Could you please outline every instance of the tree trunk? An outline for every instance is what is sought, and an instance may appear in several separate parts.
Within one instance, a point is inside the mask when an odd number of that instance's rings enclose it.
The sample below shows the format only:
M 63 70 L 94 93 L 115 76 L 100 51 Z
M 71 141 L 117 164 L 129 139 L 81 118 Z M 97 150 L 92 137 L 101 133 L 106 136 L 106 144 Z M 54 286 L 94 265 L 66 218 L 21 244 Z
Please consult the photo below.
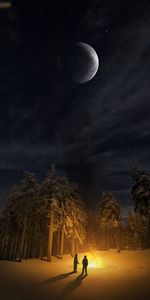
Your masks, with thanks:
M 14 238 L 12 238 L 10 239 L 9 250 L 9 260 L 12 260 L 13 259 L 14 245 Z
M 28 242 L 26 254 L 26 257 L 27 259 L 30 258 L 30 251 L 31 241 L 29 237 Z
M 75 226 L 73 221 L 73 231 L 72 240 L 72 244 L 71 255 L 74 256 L 75 254 Z
M 25 215 L 23 224 L 23 228 L 22 233 L 20 246 L 19 257 L 19 259 L 22 259 L 23 257 L 24 248 L 25 238 L 26 233 L 27 219 L 27 215 Z
M 110 234 L 109 230 L 107 230 L 106 235 L 106 248 L 109 252 L 110 248 Z
M 1 253 L 1 259 L 4 260 L 4 256 L 5 248 L 5 239 L 3 237 L 2 241 L 2 245 L 0 246 L 2 246 Z
M 27 259 L 27 252 L 28 240 L 25 240 L 24 248 L 24 252 L 23 257 L 25 259 Z
M 149 212 L 148 221 L 148 250 L 150 247 L 150 214 Z
M 43 243 L 42 242 L 44 241 L 40 240 L 39 251 L 39 257 L 42 258 L 43 258 Z
M 75 239 L 75 253 L 79 254 L 78 253 L 78 241 L 79 240 Z
M 31 258 L 32 256 L 33 242 L 33 227 L 32 229 L 29 236 L 28 241 L 27 254 L 27 258 Z
M 52 257 L 52 253 L 53 237 L 53 229 L 54 223 L 53 225 L 54 221 L 54 211 L 52 207 L 50 208 L 50 212 L 49 216 L 50 218 L 49 225 L 48 240 L 47 258 L 47 261 L 51 261 Z
M 57 241 L 56 254 L 58 257 L 60 254 L 60 229 L 58 229 L 57 236 Z
M 114 230 L 116 231 L 114 232 L 115 236 L 115 242 L 118 254 L 120 251 L 120 239 L 119 228 L 118 228 Z
M 61 232 L 60 241 L 60 257 L 62 260 L 63 256 L 64 244 L 64 219 L 62 222 Z
M 8 243 L 8 239 L 5 239 L 4 253 L 4 258 L 2 259 L 6 260 L 7 258 L 7 253 Z
M 16 238 L 15 237 L 14 248 L 13 255 L 13 259 L 16 259 L 18 254 L 19 240 L 19 232 Z

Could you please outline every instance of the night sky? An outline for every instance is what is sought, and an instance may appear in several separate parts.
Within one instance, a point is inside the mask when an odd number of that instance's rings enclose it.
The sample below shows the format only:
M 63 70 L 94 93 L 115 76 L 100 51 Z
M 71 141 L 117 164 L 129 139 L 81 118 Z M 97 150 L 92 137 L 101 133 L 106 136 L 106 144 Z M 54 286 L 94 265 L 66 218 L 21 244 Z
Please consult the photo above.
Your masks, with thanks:
M 150 1 L 138 0 L 91 0 L 69 1 L 64 0 L 34 1 L 12 1 L 12 8 L 0 9 L 0 168 L 0 206 L 2 207 L 13 184 L 17 183 L 22 179 L 24 170 L 33 171 L 38 179 L 42 179 L 54 163 L 59 174 L 65 174 L 72 180 L 78 183 L 84 200 L 89 208 L 95 209 L 100 198 L 102 191 L 112 191 L 122 206 L 123 215 L 127 215 L 127 208 L 132 206 L 130 191 L 131 187 L 131 160 L 136 159 L 143 169 L 149 169 L 150 155 Z M 86 42 L 96 50 L 100 60 L 100 67 L 95 77 L 90 81 L 81 85 L 70 81 L 61 64 L 63 55 L 73 42 Z

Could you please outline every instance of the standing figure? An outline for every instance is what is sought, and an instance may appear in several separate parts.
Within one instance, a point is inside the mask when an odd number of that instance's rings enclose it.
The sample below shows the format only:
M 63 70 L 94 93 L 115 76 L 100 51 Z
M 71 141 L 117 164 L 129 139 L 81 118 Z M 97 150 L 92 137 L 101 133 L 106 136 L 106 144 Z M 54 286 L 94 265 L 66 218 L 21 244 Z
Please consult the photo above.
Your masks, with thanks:
M 75 274 L 77 271 L 77 267 L 79 263 L 78 260 L 78 254 L 75 254 L 74 259 L 74 270 Z
M 83 264 L 82 271 L 82 275 L 83 275 L 85 271 L 85 275 L 88 275 L 87 272 L 88 261 L 87 256 L 84 256 L 83 260 L 82 261 L 82 266 Z

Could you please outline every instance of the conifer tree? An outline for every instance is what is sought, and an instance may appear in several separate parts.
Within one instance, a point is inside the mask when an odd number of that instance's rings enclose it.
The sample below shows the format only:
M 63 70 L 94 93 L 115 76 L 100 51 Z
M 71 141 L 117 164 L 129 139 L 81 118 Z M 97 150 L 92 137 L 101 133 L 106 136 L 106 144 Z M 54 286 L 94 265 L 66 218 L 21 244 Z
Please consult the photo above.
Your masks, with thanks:
M 102 234 L 105 239 L 105 246 L 107 250 L 109 250 L 111 246 L 111 244 L 115 244 L 115 248 L 116 246 L 118 253 L 120 250 L 120 222 L 121 224 L 120 215 L 120 208 L 118 204 L 115 200 L 113 194 L 110 192 L 106 192 L 102 194 L 102 199 L 100 204 L 100 208 L 98 214 L 98 226 L 100 234 Z

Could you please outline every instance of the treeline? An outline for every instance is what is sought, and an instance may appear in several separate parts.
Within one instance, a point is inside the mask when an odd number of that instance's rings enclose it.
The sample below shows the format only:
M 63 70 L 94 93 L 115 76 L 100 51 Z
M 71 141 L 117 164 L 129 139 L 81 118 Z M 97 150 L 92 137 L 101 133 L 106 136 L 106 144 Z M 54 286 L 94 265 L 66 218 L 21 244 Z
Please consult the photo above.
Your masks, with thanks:
M 74 254 L 81 251 L 117 249 L 118 252 L 124 249 L 145 249 L 150 248 L 150 173 L 140 170 L 135 164 L 132 169 L 132 188 L 131 193 L 134 206 L 134 213 L 129 211 L 127 223 L 123 222 L 119 205 L 111 192 L 103 192 L 97 212 L 96 216 L 87 212 L 79 194 L 78 187 L 72 183 L 64 176 L 58 176 L 54 167 L 50 171 L 42 183 L 38 183 L 32 173 L 26 172 L 23 180 L 19 185 L 14 186 L 8 198 L 7 203 L 0 216 L 0 259 L 19 260 L 29 258 L 41 258 L 51 261 L 52 255 L 62 258 L 64 253 Z
M 134 213 L 129 211 L 127 223 L 124 223 L 120 214 L 120 208 L 112 193 L 110 192 L 103 193 L 98 213 L 96 227 L 95 229 L 97 238 L 97 248 L 102 249 L 108 250 L 111 248 L 116 248 L 119 253 L 121 249 L 146 249 L 150 248 L 150 173 L 145 171 L 141 170 L 134 163 L 132 170 L 132 187 L 131 191 L 132 199 L 134 207 Z
M 13 188 L 9 196 L 6 206 L 2 212 L 0 220 L 0 259 L 19 260 L 29 258 L 45 258 L 49 261 L 51 261 L 52 254 L 62 258 L 65 249 L 65 253 L 70 253 L 73 255 L 78 250 L 78 246 L 83 244 L 86 237 L 85 226 L 86 228 L 86 215 L 84 205 L 80 197 L 77 186 L 74 184 L 69 182 L 65 176 L 58 176 L 54 167 L 53 167 L 41 184 L 38 183 L 32 173 L 26 172 L 23 181 L 18 185 Z

